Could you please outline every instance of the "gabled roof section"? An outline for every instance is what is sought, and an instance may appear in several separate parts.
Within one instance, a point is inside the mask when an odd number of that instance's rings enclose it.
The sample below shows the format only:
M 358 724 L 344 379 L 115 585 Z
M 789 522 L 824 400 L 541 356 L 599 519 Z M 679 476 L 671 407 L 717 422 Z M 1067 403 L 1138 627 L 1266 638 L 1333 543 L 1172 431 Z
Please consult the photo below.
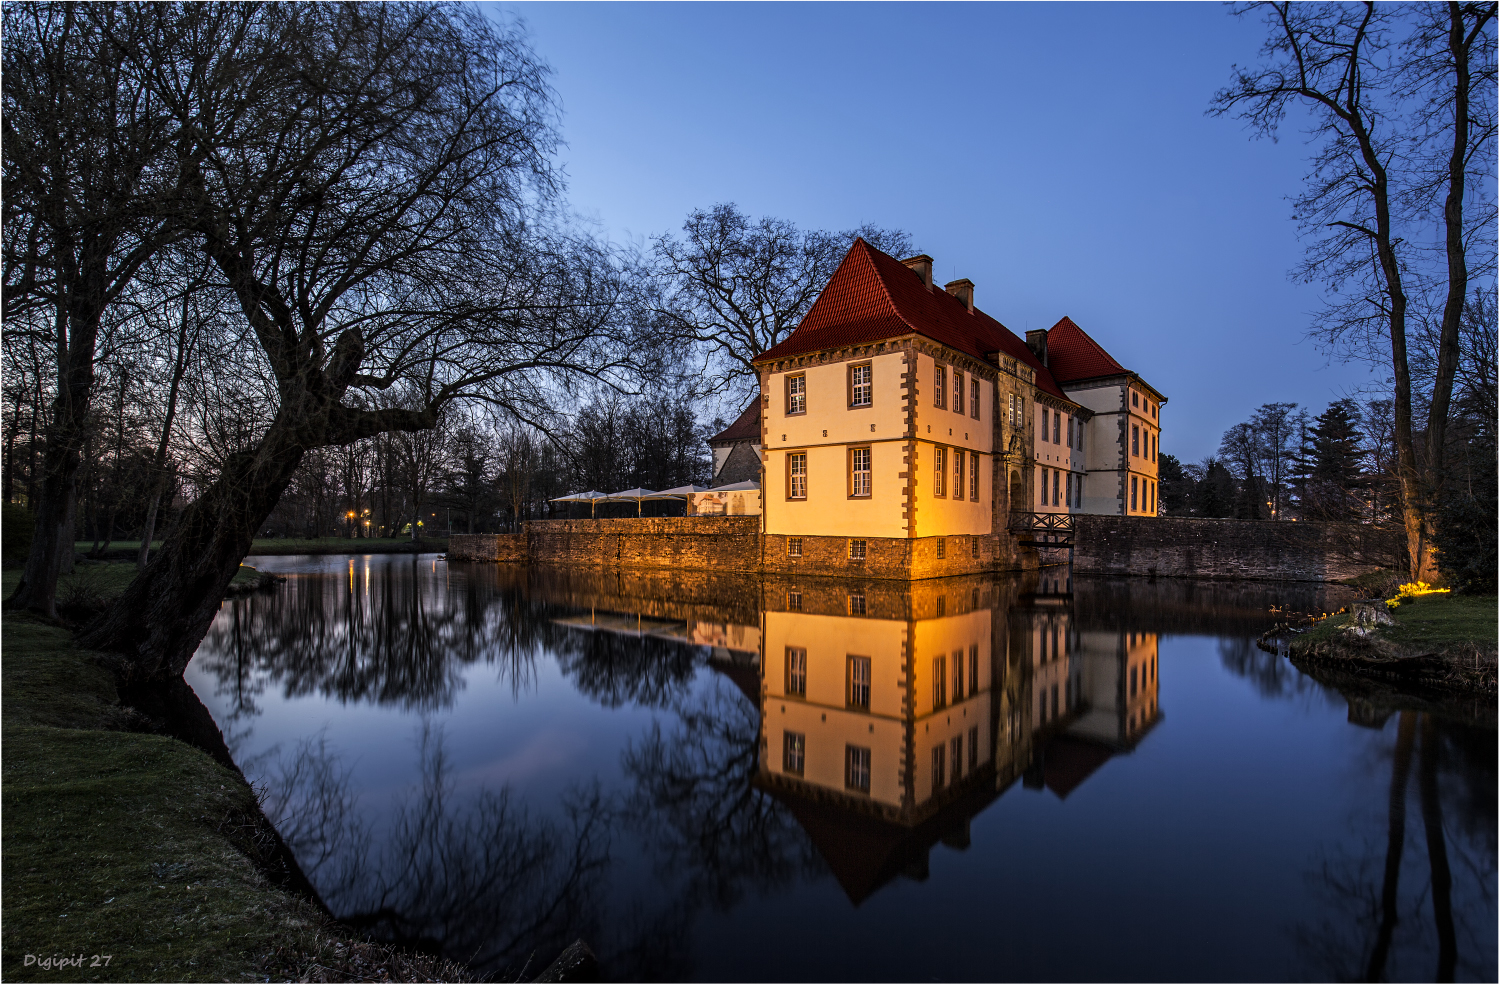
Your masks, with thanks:
M 1105 349 L 1065 315 L 1047 334 L 1048 366 L 1055 380 L 1066 382 L 1125 374 L 1129 372 L 1114 359 Z
M 758 391 L 749 404 L 734 422 L 722 431 L 708 439 L 709 445 L 726 444 L 747 440 L 758 444 L 761 437 L 760 410 L 760 396 Z
M 758 363 L 811 352 L 917 334 L 984 361 L 990 353 L 1001 352 L 1026 364 L 1036 372 L 1038 388 L 1067 400 L 1051 375 L 1019 337 L 977 307 L 971 314 L 966 303 L 938 288 L 929 288 L 919 275 L 859 237 L 797 329 L 787 339 L 755 358 Z

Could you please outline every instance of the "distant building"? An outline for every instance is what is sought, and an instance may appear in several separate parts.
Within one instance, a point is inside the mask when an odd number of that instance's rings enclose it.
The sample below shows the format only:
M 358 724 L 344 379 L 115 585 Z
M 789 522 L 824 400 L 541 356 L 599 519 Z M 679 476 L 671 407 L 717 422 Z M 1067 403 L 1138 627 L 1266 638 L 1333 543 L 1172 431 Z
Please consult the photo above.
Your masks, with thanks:
M 710 482 L 712 488 L 749 481 L 759 482 L 761 478 L 761 403 L 758 397 L 753 398 L 737 419 L 724 430 L 710 438 L 708 442 L 713 454 L 713 476 Z
M 965 551 L 964 537 L 973 538 L 972 555 L 981 558 L 981 539 L 1004 531 L 1010 511 L 1152 515 L 1156 504 L 1156 448 L 1164 396 L 1121 365 L 1068 319 L 1023 341 L 975 305 L 975 285 L 965 279 L 934 287 L 932 258 L 924 255 L 898 261 L 859 239 L 800 324 L 786 340 L 756 358 L 761 388 L 759 405 L 766 535 L 788 538 L 788 550 L 811 552 L 815 540 L 824 556 L 845 546 L 851 558 L 877 550 L 943 558 L 948 550 Z M 716 466 L 723 447 L 728 468 L 748 413 L 716 439 Z

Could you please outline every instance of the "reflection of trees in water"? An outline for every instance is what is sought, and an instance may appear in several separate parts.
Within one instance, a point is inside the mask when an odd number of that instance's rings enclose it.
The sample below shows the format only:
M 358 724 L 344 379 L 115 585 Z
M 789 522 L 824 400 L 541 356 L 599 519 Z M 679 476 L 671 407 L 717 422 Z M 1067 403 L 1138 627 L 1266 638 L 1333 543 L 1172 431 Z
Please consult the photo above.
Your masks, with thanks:
M 546 606 L 529 600 L 517 585 L 492 585 L 482 576 L 459 579 L 455 586 L 428 576 L 418 558 L 351 569 L 347 577 L 323 575 L 293 576 L 277 591 L 236 600 L 214 623 L 196 658 L 217 678 L 217 692 L 232 699 L 231 714 L 239 718 L 259 713 L 254 701 L 272 679 L 281 683 L 288 696 L 320 694 L 348 702 L 359 701 L 417 709 L 447 707 L 462 686 L 464 666 L 482 661 L 496 665 L 518 691 L 533 681 L 535 656 L 548 627 Z
M 1252 638 L 1247 636 L 1229 637 L 1220 636 L 1217 643 L 1220 660 L 1224 668 L 1237 676 L 1247 679 L 1261 696 L 1269 698 L 1288 698 L 1304 694 L 1324 696 L 1330 704 L 1337 704 L 1339 700 L 1337 692 L 1320 684 L 1300 672 L 1284 657 L 1259 649 Z
M 291 755 L 282 758 L 265 783 L 267 812 L 338 919 L 376 938 L 462 961 L 477 971 L 515 978 L 534 958 L 546 962 L 576 937 L 596 934 L 598 884 L 610 861 L 608 803 L 597 789 L 577 790 L 564 798 L 561 822 L 535 817 L 505 789 L 455 796 L 441 734 L 424 727 L 420 741 L 421 785 L 397 798 L 386 824 L 374 833 L 357 816 L 357 796 L 350 791 L 348 775 L 321 739 L 305 742 Z
M 564 674 L 571 679 L 580 692 L 607 707 L 617 707 L 629 703 L 650 707 L 665 707 L 686 693 L 698 668 L 703 662 L 700 648 L 648 636 L 636 637 L 600 631 L 595 632 L 551 626 L 547 647 L 555 655 Z
M 1393 745 L 1381 750 L 1381 760 L 1389 758 L 1390 778 L 1383 837 L 1366 837 L 1362 844 L 1326 858 L 1310 879 L 1331 914 L 1314 927 L 1298 930 L 1298 942 L 1311 965 L 1328 978 L 1342 980 L 1454 980 L 1456 976 L 1492 981 L 1496 968 L 1492 937 L 1494 915 L 1493 876 L 1495 861 L 1495 733 L 1445 722 L 1425 713 L 1399 712 Z M 1424 853 L 1407 852 L 1407 842 L 1414 836 L 1407 819 L 1414 756 Z M 1452 874 L 1455 868 L 1466 872 L 1462 885 L 1477 895 L 1454 906 Z
M 685 939 L 705 905 L 722 912 L 733 908 L 748 891 L 767 893 L 827 871 L 801 827 L 781 804 L 751 785 L 759 767 L 760 712 L 727 679 L 716 676 L 705 685 L 671 704 L 673 719 L 666 728 L 658 721 L 622 754 L 622 766 L 634 785 L 619 814 L 643 839 L 659 879 L 677 889 L 663 910 L 638 916 L 637 927 L 626 929 L 619 952 L 608 955 L 611 975 L 647 980 L 685 977 L 692 971 L 681 963 L 690 951 Z

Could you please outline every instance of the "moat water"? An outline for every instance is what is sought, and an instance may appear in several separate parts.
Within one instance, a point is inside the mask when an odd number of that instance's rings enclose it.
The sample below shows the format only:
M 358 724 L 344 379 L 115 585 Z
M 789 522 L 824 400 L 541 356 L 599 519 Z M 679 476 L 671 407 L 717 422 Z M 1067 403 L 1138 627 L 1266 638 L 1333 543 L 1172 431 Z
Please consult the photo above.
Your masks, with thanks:
M 288 577 L 276 591 L 226 603 L 186 674 L 333 913 L 371 934 L 437 952 L 509 980 L 534 977 L 574 938 L 591 944 L 608 979 L 743 981 L 786 980 L 1496 980 L 1496 736 L 1493 719 L 1390 696 L 1344 695 L 1253 644 L 1286 611 L 1331 611 L 1348 599 L 1319 586 L 1068 579 L 1065 568 L 1018 577 L 945 579 L 909 585 L 692 573 L 556 570 L 448 563 L 433 555 L 257 558 L 258 568 Z

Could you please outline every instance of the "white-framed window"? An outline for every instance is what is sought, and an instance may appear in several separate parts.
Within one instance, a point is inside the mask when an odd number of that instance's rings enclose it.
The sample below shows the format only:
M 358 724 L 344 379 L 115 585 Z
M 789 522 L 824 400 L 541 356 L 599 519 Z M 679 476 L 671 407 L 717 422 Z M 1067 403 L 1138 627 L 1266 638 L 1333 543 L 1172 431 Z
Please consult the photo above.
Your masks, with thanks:
M 805 734 L 786 731 L 784 735 L 783 750 L 783 768 L 784 772 L 799 776 L 803 774 L 805 758 Z
M 802 414 L 806 412 L 806 382 L 805 375 L 798 374 L 787 377 L 787 388 L 786 411 L 788 415 Z
M 945 485 L 946 481 L 946 448 L 937 445 L 934 450 L 934 496 L 941 497 L 946 495 Z
M 955 368 L 953 375 L 953 411 L 961 415 L 964 411 L 964 388 L 965 384 L 963 372 Z
M 870 789 L 871 761 L 871 752 L 869 748 L 846 745 L 846 771 L 845 784 L 847 789 L 868 793 Z
M 803 539 L 800 537 L 789 537 L 787 541 L 788 549 L 788 555 L 792 557 L 801 557 L 803 552 Z
M 788 498 L 795 500 L 805 500 L 807 496 L 807 454 L 803 452 L 795 452 L 787 454 L 788 472 Z
M 863 539 L 851 539 L 849 542 L 849 559 L 861 561 L 866 560 L 866 548 L 867 542 Z
M 953 496 L 954 500 L 961 500 L 964 495 L 964 464 L 966 456 L 962 449 L 954 449 Z
M 786 647 L 786 694 L 805 697 L 806 693 L 807 669 L 807 656 L 806 649 L 801 647 Z
M 850 367 L 850 407 L 869 407 L 872 403 L 872 366 L 868 364 L 861 364 Z
M 850 496 L 866 498 L 871 496 L 871 448 L 866 447 L 850 449 Z
M 934 394 L 934 406 L 946 408 L 946 368 L 940 365 L 935 367 Z
M 933 661 L 933 706 L 936 710 L 947 706 L 947 656 L 938 656 Z
M 969 455 L 970 468 L 969 473 L 969 498 L 977 502 L 979 499 L 979 470 L 980 458 L 979 454 L 972 451 Z
M 866 615 L 866 596 L 862 593 L 851 593 L 848 598 L 849 615 Z
M 868 711 L 870 707 L 871 657 L 850 655 L 847 658 L 847 676 L 846 703 L 849 707 Z
M 977 421 L 981 418 L 980 401 L 980 393 L 979 378 L 975 377 L 970 380 L 970 416 Z

